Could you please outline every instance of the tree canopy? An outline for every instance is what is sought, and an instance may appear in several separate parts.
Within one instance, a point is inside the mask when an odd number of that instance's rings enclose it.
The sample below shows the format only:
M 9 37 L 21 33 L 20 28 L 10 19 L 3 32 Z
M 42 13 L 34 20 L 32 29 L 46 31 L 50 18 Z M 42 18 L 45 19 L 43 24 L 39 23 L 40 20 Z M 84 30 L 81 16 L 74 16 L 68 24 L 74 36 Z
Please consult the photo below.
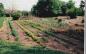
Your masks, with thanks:
M 1 2 L 0 4 L 0 17 L 3 16 L 4 16 L 4 6 Z
M 38 17 L 53 17 L 53 16 L 58 16 L 58 15 L 69 15 L 69 16 L 75 17 L 76 15 L 80 15 L 81 14 L 82 15 L 81 13 L 83 13 L 80 8 L 75 7 L 75 4 L 74 1 L 70 0 L 68 2 L 60 1 L 60 0 L 38 0 L 38 3 L 36 5 L 34 5 L 31 11 L 33 16 L 34 15 L 34 16 L 38 16 Z M 82 6 L 81 4 L 80 6 Z M 80 10 L 80 12 L 78 10 Z M 75 9 L 78 9 L 78 10 Z M 80 13 L 80 14 L 79 13 Z
M 61 7 L 61 1 L 59 0 L 39 0 L 37 4 L 38 5 L 35 5 L 32 9 L 32 13 L 37 16 L 46 16 L 44 17 L 49 16 L 53 16 L 57 15 L 60 11 Z

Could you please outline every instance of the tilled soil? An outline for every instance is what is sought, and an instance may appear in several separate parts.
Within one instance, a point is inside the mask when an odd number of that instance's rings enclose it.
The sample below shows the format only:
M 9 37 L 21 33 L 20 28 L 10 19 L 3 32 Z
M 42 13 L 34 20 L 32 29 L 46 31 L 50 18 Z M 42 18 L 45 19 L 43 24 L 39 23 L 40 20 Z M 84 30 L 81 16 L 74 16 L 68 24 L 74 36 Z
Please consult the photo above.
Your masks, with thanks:
M 32 40 L 32 38 L 30 37 L 27 38 L 27 36 L 23 30 L 19 27 L 15 21 L 13 21 L 13 27 L 17 30 L 19 37 L 19 41 L 22 45 L 29 46 L 36 46 L 41 44 L 42 45 L 52 49 L 62 51 L 67 52 L 71 54 L 83 54 L 84 52 L 84 45 L 83 41 L 84 43 L 83 38 L 84 38 L 83 35 L 81 35 L 85 33 L 83 32 L 81 32 L 82 34 L 74 32 L 72 31 L 70 31 L 66 32 L 68 31 L 61 33 L 57 32 L 59 31 L 55 32 L 55 35 L 51 37 L 49 37 L 47 42 L 40 42 L 40 44 Z M 11 28 L 10 30 L 8 23 L 7 25 L 7 21 L 5 21 L 3 25 L 3 28 L 0 32 L 0 39 L 12 41 L 16 41 L 14 36 L 11 35 Z M 76 28 L 79 29 L 81 28 L 82 30 L 83 28 L 84 27 L 80 26 L 80 28 L 77 26 L 75 26 L 76 23 L 80 24 L 81 26 L 80 22 L 76 21 L 78 22 L 74 22 L 77 20 L 67 20 L 67 21 L 71 27 L 73 30 L 73 28 L 76 29 Z M 43 35 L 41 36 L 39 37 L 48 37 Z M 34 31 L 33 29 L 32 31 Z
M 11 35 L 11 31 L 8 24 L 7 20 L 5 20 L 3 24 L 2 30 L 0 32 L 0 39 L 4 40 L 15 41 L 15 37 Z
M 17 30 L 19 37 L 19 42 L 24 45 L 30 46 L 34 46 L 39 45 L 30 38 L 32 37 L 28 37 L 27 39 L 27 37 L 23 30 L 19 27 L 15 21 L 13 23 L 14 28 Z

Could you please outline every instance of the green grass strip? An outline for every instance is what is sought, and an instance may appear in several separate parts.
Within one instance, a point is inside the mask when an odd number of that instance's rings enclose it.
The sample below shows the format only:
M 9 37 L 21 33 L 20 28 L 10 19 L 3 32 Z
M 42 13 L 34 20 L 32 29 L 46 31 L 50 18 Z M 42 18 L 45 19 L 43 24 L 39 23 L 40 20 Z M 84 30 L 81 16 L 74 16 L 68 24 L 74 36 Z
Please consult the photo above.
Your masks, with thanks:
M 45 49 L 45 48 L 40 46 L 30 47 L 26 47 L 21 45 L 17 43 L 13 43 L 2 40 L 0 40 L 0 54 L 66 54 L 66 53 L 59 51 L 49 49 Z

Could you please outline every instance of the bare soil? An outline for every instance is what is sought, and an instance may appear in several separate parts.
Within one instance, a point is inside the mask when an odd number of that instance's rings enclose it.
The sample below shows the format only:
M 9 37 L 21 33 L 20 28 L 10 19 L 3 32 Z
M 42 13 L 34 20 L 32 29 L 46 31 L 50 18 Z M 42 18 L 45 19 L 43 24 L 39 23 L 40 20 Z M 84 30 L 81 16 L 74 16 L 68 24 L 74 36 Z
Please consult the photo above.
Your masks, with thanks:
M 40 42 L 40 44 L 32 40 L 32 38 L 30 37 L 27 38 L 27 36 L 24 32 L 17 24 L 14 20 L 13 22 L 13 26 L 17 31 L 19 35 L 19 41 L 22 45 L 29 46 L 36 46 L 41 44 L 42 45 L 52 49 L 62 51 L 67 52 L 71 54 L 83 54 L 84 52 L 84 34 L 83 36 L 84 32 L 84 23 L 82 23 L 82 20 L 85 18 L 81 17 L 79 17 L 75 19 L 65 19 L 65 21 L 69 26 L 71 30 L 66 29 L 68 30 L 63 29 L 62 31 L 62 29 L 58 30 L 60 29 L 55 29 L 55 34 L 52 38 L 51 36 L 49 37 L 46 36 L 48 35 L 43 35 L 43 34 L 40 36 L 38 37 L 47 37 L 48 38 L 48 41 L 46 42 Z M 8 25 L 6 20 L 3 25 L 3 28 L 0 32 L 0 39 L 12 41 L 15 41 L 15 37 L 11 35 L 11 30 Z M 30 29 L 33 31 L 34 32 L 34 30 Z M 36 29 L 35 31 L 36 32 Z

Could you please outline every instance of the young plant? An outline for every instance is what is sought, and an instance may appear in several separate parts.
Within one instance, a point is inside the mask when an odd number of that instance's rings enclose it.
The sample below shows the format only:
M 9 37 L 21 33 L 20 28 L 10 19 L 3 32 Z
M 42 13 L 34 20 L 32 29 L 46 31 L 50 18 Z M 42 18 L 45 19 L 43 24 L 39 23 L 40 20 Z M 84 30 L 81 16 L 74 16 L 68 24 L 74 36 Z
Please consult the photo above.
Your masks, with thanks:
M 19 37 L 18 38 L 18 33 L 14 27 L 13 28 L 12 21 L 8 21 L 9 25 L 10 28 L 12 32 L 11 32 L 13 36 L 17 37 L 16 38 L 16 41 L 18 41 Z

